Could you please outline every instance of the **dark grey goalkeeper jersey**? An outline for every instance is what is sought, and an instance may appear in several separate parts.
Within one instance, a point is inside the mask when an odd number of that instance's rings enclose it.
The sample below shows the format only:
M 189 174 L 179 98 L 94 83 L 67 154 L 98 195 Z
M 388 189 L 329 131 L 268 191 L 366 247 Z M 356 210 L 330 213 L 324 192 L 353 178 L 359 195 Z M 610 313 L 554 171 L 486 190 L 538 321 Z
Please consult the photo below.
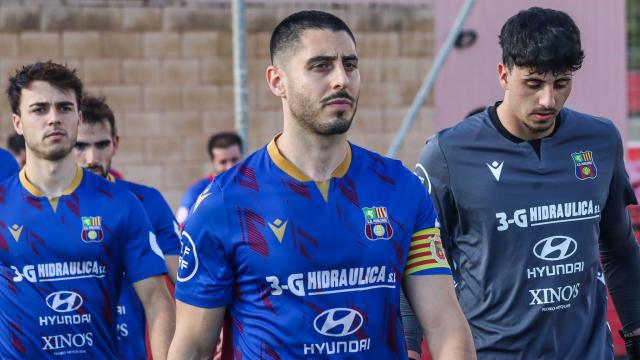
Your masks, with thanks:
M 619 133 L 609 120 L 586 115 L 564 108 L 560 114 L 561 121 L 554 134 L 541 140 L 538 154 L 528 142 L 514 142 L 497 129 L 487 110 L 435 135 L 424 148 L 416 172 L 424 181 L 438 210 L 443 240 L 452 266 L 459 302 L 470 324 L 479 359 L 613 359 L 611 335 L 606 322 L 606 288 L 599 261 L 599 244 L 604 254 L 627 245 L 631 259 L 637 264 L 638 253 L 625 206 L 636 201 L 624 168 L 622 144 Z M 615 276 L 620 270 L 605 264 L 607 275 Z

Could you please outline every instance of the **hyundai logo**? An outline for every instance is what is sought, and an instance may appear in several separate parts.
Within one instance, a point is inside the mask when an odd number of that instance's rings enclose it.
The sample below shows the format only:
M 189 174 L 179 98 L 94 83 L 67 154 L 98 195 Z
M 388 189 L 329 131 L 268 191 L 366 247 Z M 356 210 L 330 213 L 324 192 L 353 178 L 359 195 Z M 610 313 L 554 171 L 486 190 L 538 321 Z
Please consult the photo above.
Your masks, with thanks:
M 54 311 L 64 313 L 76 310 L 83 304 L 83 300 L 81 296 L 75 292 L 69 291 L 58 291 L 51 294 L 47 296 L 46 301 L 47 305 Z
M 338 337 L 343 337 L 354 333 L 363 325 L 363 317 L 358 311 L 347 308 L 334 308 L 323 312 L 314 319 L 314 327 L 316 331 L 325 336 Z
M 552 261 L 556 261 L 565 259 L 573 255 L 577 250 L 577 242 L 572 238 L 565 236 L 552 236 L 541 240 L 536 243 L 533 249 L 533 252 L 535 256 L 543 260 Z

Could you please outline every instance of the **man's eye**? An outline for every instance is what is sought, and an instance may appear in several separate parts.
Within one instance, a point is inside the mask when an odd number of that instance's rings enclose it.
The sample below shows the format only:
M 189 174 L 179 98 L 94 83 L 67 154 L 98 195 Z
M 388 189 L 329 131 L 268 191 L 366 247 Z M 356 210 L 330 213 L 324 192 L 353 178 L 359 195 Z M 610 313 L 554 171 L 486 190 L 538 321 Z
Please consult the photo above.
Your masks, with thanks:
M 526 84 L 529 88 L 537 88 L 541 86 L 541 82 L 539 81 L 527 81 Z
M 324 63 L 316 63 L 318 64 L 313 64 L 312 67 L 313 69 L 324 70 L 328 69 L 330 66 L 328 64 Z
M 349 63 L 345 63 L 344 68 L 348 70 L 355 70 L 357 69 L 357 65 L 356 63 L 348 62 Z
M 84 144 L 80 144 L 76 143 L 75 145 L 75 149 L 81 151 L 82 151 L 86 149 L 86 145 Z

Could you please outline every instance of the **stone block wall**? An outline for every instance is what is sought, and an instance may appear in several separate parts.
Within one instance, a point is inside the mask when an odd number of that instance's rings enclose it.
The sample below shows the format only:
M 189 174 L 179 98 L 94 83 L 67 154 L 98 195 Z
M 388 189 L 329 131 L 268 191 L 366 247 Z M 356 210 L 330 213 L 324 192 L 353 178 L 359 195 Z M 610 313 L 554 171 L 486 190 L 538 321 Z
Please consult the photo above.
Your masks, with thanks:
M 227 2 L 199 0 L 3 0 L 0 4 L 0 82 L 4 89 L 9 75 L 20 65 L 47 59 L 63 62 L 77 69 L 88 91 L 106 96 L 116 114 L 122 145 L 113 165 L 129 179 L 159 188 L 175 209 L 185 187 L 207 172 L 206 142 L 209 135 L 220 130 L 234 130 L 231 22 L 231 10 Z M 327 10 L 343 18 L 352 28 L 358 41 L 362 86 L 359 108 L 351 134 L 351 142 L 385 153 L 433 60 L 433 18 L 431 5 L 403 5 L 341 2 L 342 4 L 277 1 L 248 2 L 246 11 L 249 94 L 249 150 L 253 151 L 269 141 L 282 128 L 281 103 L 269 91 L 264 76 L 268 61 L 268 40 L 273 27 L 289 13 L 306 8 Z M 398 157 L 409 167 L 413 166 L 424 141 L 432 132 L 432 100 L 426 105 Z M 7 136 L 12 132 L 8 102 L 4 98 L 0 100 L 0 144 L 4 147 Z

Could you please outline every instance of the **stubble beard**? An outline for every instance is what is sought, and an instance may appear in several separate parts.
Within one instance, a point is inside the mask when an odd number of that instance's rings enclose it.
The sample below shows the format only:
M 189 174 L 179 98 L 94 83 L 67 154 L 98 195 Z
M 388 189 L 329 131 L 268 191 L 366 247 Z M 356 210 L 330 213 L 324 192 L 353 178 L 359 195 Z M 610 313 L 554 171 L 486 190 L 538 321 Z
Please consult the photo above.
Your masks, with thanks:
M 62 160 L 68 156 L 71 152 L 73 148 L 73 144 L 68 144 L 64 145 L 62 144 L 53 145 L 50 149 L 44 149 L 39 145 L 29 147 L 36 157 L 49 161 L 58 161 Z
M 355 116 L 357 110 L 358 98 L 355 99 L 351 113 L 347 111 L 337 112 L 333 118 L 325 122 L 320 121 L 323 109 L 323 106 L 312 100 L 308 97 L 292 89 L 290 99 L 297 99 L 294 101 L 290 101 L 289 110 L 293 116 L 302 127 L 317 135 L 327 136 L 338 135 L 346 133 L 349 129 Z

